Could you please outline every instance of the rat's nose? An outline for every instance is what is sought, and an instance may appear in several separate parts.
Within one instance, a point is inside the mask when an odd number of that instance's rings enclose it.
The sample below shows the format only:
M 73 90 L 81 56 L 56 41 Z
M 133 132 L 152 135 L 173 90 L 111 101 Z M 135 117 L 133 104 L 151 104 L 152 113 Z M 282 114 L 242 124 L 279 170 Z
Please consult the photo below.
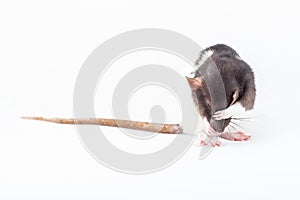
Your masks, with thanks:
M 216 132 L 221 133 L 224 131 L 225 127 L 225 120 L 219 120 L 211 119 L 210 121 L 210 125 Z

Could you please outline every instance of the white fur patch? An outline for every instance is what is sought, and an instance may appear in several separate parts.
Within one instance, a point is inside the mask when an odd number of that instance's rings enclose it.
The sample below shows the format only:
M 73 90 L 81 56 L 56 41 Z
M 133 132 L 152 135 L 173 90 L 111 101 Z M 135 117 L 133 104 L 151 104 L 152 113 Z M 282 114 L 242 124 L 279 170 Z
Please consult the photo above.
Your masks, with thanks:
M 185 76 L 189 78 L 194 78 L 195 76 L 196 71 L 194 71 L 189 74 Z
M 204 65 L 204 63 L 207 59 L 211 57 L 211 56 L 214 52 L 211 50 L 207 50 L 209 51 L 205 51 L 205 52 L 202 56 L 202 58 L 198 61 L 198 65 L 201 66 L 203 63 Z

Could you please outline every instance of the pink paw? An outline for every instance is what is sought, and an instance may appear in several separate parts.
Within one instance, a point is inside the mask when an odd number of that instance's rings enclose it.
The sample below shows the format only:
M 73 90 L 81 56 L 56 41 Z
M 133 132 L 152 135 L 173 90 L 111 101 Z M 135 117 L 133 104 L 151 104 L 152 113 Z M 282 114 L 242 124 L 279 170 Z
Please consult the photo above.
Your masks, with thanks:
M 207 136 L 209 137 L 207 137 L 204 139 L 200 139 L 200 145 L 203 146 L 210 146 L 214 147 L 218 146 L 218 147 L 222 145 L 221 141 L 219 141 L 217 137 L 212 137 L 214 138 Z
M 219 141 L 213 142 L 207 142 L 203 140 L 201 140 L 200 143 L 201 146 L 207 146 L 211 145 L 212 147 L 216 147 L 217 146 L 219 147 L 223 144 Z
M 221 134 L 217 132 L 210 126 L 209 125 L 208 130 L 201 130 L 200 134 L 199 135 L 200 141 L 200 145 L 203 146 L 210 146 L 214 147 L 217 146 L 221 146 L 221 141 L 219 141 L 217 136 Z
M 222 145 L 221 141 L 217 141 L 210 144 L 214 147 L 216 146 L 220 147 Z
M 227 140 L 236 141 L 246 141 L 250 139 L 252 137 L 248 135 L 247 135 L 242 132 L 236 132 L 232 133 L 224 133 L 220 135 L 220 137 Z

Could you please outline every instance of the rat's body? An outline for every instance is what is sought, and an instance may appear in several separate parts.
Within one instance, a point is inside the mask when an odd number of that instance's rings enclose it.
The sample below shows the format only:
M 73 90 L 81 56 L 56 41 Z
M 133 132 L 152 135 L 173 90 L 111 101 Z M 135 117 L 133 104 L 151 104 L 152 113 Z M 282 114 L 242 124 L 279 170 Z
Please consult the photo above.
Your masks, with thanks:
M 192 78 L 187 78 L 189 84 L 192 90 L 192 95 L 197 108 L 201 116 L 207 120 L 210 125 L 208 129 L 205 130 L 208 135 L 213 134 L 217 134 L 226 139 L 235 140 L 247 140 L 251 136 L 247 136 L 240 132 L 234 133 L 223 133 L 224 129 L 228 126 L 233 115 L 242 111 L 246 111 L 253 108 L 256 94 L 256 92 L 253 72 L 249 65 L 241 59 L 235 50 L 228 46 L 222 44 L 218 44 L 202 50 L 199 57 L 195 64 L 200 66 L 195 72 L 195 76 Z M 212 96 L 209 91 L 209 88 L 223 90 L 225 89 L 224 96 L 226 99 L 222 109 L 213 104 L 218 104 L 218 100 L 214 102 L 211 98 Z M 223 89 L 214 79 L 213 73 L 219 73 L 223 83 Z M 222 125 L 216 126 L 214 122 L 224 119 L 224 123 Z

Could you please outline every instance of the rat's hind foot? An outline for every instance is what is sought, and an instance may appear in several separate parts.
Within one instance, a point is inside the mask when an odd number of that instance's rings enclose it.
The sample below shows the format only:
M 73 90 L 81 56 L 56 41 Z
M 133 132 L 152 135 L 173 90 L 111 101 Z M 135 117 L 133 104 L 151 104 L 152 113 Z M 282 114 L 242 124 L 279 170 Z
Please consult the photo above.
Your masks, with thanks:
M 227 132 L 222 134 L 221 133 L 220 137 L 227 140 L 236 141 L 245 141 L 249 140 L 251 136 L 247 135 L 246 136 L 243 132 L 239 132 L 229 133 Z

